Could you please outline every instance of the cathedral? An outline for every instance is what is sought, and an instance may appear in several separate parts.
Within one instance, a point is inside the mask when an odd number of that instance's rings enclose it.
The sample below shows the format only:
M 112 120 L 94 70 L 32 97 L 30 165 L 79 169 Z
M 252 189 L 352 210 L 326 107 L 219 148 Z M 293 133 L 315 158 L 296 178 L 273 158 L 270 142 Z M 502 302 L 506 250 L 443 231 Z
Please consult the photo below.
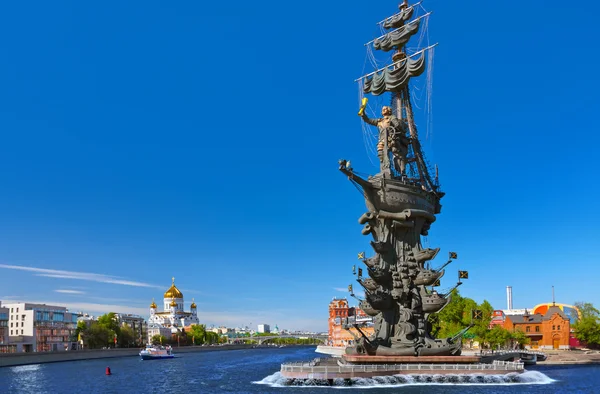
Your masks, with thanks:
M 150 307 L 150 317 L 148 321 L 150 327 L 159 328 L 168 328 L 172 334 L 182 331 L 187 327 L 195 324 L 199 324 L 199 320 L 197 314 L 197 307 L 194 301 L 191 303 L 190 312 L 184 312 L 184 298 L 182 293 L 175 285 L 173 277 L 172 286 L 164 293 L 163 304 L 163 312 L 158 312 L 156 303 L 153 301 Z

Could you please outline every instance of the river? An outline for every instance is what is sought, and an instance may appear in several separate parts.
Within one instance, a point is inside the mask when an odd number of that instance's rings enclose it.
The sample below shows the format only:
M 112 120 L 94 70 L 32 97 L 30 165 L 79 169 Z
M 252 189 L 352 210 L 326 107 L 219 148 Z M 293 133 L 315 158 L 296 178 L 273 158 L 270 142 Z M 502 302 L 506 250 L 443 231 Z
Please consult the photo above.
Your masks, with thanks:
M 535 393 L 596 392 L 600 386 L 600 366 L 532 366 L 519 379 L 520 383 L 505 383 L 503 379 L 491 377 L 477 378 L 458 384 L 439 382 L 440 377 L 363 379 L 354 380 L 351 387 L 344 387 L 342 380 L 337 387 L 293 386 L 282 386 L 283 380 L 278 373 L 281 362 L 309 360 L 318 356 L 314 347 L 285 347 L 283 348 L 255 349 L 182 354 L 173 360 L 143 361 L 136 357 L 57 363 L 0 368 L 0 393 L 33 393 L 37 394 L 88 393 L 276 393 L 284 392 L 304 394 L 319 393 L 362 392 L 366 389 L 373 393 L 463 393 L 467 390 L 471 393 Z M 112 371 L 112 376 L 105 376 L 105 370 L 108 365 Z

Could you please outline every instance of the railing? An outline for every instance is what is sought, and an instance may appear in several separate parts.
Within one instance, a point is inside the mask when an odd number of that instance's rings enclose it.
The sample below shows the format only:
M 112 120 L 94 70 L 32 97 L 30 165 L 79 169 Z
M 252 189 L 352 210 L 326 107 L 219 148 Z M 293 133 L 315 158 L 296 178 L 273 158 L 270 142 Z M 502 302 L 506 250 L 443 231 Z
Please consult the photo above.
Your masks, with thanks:
M 331 373 L 335 372 L 342 373 L 346 373 L 388 371 L 437 371 L 441 370 L 472 371 L 498 370 L 511 371 L 520 371 L 524 369 L 524 364 L 520 362 L 495 361 L 491 364 L 383 364 L 338 366 L 318 365 L 314 362 L 304 363 L 298 362 L 281 364 L 281 372 L 312 373 Z
M 518 349 L 514 350 L 506 349 L 501 349 L 497 350 L 493 351 L 495 352 L 489 351 L 485 351 L 481 352 L 481 355 L 487 355 L 485 356 L 492 355 L 497 355 L 501 356 L 502 355 L 518 353 L 519 354 L 526 354 L 547 356 L 544 352 L 528 350 L 522 350 Z

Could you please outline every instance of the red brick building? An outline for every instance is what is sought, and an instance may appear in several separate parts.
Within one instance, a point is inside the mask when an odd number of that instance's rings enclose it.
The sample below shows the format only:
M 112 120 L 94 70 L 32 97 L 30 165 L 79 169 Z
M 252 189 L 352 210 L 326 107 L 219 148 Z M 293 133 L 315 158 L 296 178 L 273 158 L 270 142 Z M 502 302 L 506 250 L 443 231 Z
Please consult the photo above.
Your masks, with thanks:
M 340 299 L 334 298 L 329 305 L 328 338 L 328 346 L 334 346 L 345 347 L 354 343 L 355 337 L 361 337 L 361 335 L 356 329 L 352 328 L 349 331 L 343 328 L 344 321 L 348 318 L 361 324 L 361 330 L 365 335 L 369 336 L 373 335 L 374 331 L 371 317 L 367 315 L 360 309 L 356 307 L 350 307 L 346 298 Z
M 570 319 L 558 306 L 550 306 L 544 314 L 539 313 L 531 314 L 527 312 L 523 314 L 513 315 L 504 315 L 503 327 L 512 332 L 520 330 L 526 334 L 529 338 L 530 342 L 526 347 L 533 349 L 557 349 L 566 350 L 570 349 Z M 492 321 L 496 323 L 500 320 L 496 315 Z

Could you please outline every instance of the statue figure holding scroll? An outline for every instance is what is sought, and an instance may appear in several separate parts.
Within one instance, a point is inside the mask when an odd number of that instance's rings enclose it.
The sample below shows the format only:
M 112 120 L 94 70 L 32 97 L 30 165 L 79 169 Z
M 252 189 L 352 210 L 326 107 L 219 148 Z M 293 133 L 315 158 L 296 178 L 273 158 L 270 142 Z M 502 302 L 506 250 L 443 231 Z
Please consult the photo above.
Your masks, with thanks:
M 408 152 L 408 146 L 411 140 L 406 136 L 407 130 L 407 126 L 405 121 L 398 118 L 392 114 L 392 108 L 385 105 L 382 109 L 382 118 L 374 119 L 368 118 L 363 109 L 359 114 L 366 123 L 378 127 L 379 131 L 379 139 L 377 147 L 378 155 L 380 162 L 383 162 L 384 156 L 385 138 L 386 132 L 388 137 L 388 150 L 392 152 L 394 160 L 394 167 L 403 175 L 405 175 L 406 159 Z

